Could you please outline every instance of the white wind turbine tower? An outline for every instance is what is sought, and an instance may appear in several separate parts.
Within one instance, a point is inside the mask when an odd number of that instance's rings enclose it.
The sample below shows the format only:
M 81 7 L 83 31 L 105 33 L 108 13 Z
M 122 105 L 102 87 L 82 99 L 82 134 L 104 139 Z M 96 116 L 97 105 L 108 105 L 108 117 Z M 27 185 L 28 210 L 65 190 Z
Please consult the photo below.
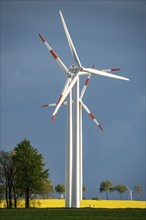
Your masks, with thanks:
M 72 88 L 74 87 L 75 89 L 74 106 L 74 113 L 75 111 L 74 120 L 74 129 L 72 133 L 72 108 L 70 109 L 69 118 L 69 122 L 68 127 L 70 124 L 70 129 L 71 137 L 74 133 L 73 142 L 70 140 L 73 144 L 72 149 L 72 180 L 71 203 L 71 207 L 78 207 L 80 206 L 79 201 L 80 203 L 80 188 L 81 190 L 80 183 L 80 161 L 82 157 L 80 150 L 79 123 L 80 114 L 80 110 L 79 105 L 80 105 L 79 92 L 79 77 L 82 75 L 90 74 L 94 74 L 107 77 L 124 80 L 128 80 L 130 79 L 124 77 L 109 73 L 107 70 L 107 72 L 102 70 L 97 70 L 90 68 L 85 68 L 82 66 L 74 46 L 71 38 L 61 11 L 60 10 L 60 15 L 63 25 L 64 29 L 69 45 L 72 54 L 74 58 L 77 65 L 78 66 L 72 65 L 68 68 L 67 68 L 50 46 L 44 39 L 39 33 L 39 35 L 43 42 L 59 65 L 67 74 L 70 79 L 68 79 L 66 83 L 62 93 L 57 103 L 57 105 L 54 112 L 53 111 L 52 119 L 53 121 L 60 107 L 65 100 L 68 95 L 69 95 L 70 99 L 68 105 L 71 106 L 72 101 L 72 95 L 70 98 L 70 94 L 72 94 Z

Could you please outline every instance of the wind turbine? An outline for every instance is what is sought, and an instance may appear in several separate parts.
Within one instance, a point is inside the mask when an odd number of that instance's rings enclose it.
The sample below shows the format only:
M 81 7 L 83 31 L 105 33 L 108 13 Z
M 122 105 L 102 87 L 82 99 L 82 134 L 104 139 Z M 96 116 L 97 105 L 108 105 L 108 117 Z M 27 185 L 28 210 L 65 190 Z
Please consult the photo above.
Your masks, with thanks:
M 128 186 L 127 188 L 129 192 L 129 194 L 128 199 L 132 200 L 133 189 L 132 191 Z
M 72 153 L 72 187 L 71 206 L 74 207 L 78 207 L 80 206 L 79 201 L 80 203 L 80 153 L 81 155 L 80 149 L 79 122 L 80 114 L 79 105 L 80 107 L 79 90 L 79 78 L 81 75 L 92 74 L 96 74 L 96 75 L 108 77 L 117 79 L 126 80 L 128 81 L 129 79 L 124 77 L 113 74 L 108 71 L 98 70 L 90 68 L 85 68 L 82 66 L 78 56 L 71 38 L 67 27 L 61 11 L 59 11 L 62 22 L 64 29 L 68 42 L 71 52 L 77 65 L 78 66 L 72 65 L 68 68 L 67 68 L 61 60 L 46 41 L 44 39 L 39 33 L 39 35 L 41 39 L 50 52 L 53 57 L 62 69 L 67 73 L 68 77 L 67 81 L 65 85 L 62 93 L 57 103 L 57 105 L 54 112 L 53 113 L 52 117 L 52 121 L 54 120 L 57 113 L 60 107 L 65 100 L 68 95 L 72 94 L 72 88 L 74 87 L 75 91 L 74 104 L 74 113 L 75 111 L 74 120 L 74 128 L 73 133 L 70 134 L 74 134 L 73 140 Z M 71 115 L 69 115 L 70 119 L 69 121 L 72 122 Z M 114 71 L 114 69 L 112 70 L 110 71 Z M 70 100 L 70 104 L 72 103 Z M 70 112 L 72 111 L 71 109 Z

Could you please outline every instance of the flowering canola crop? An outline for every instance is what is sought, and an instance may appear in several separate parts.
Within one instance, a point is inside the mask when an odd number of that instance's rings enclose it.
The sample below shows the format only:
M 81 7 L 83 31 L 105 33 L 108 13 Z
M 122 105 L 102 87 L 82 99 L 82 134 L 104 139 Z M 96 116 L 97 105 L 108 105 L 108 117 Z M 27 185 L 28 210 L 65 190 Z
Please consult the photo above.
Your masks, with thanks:
M 121 208 L 146 208 L 146 201 L 142 201 L 120 200 L 82 200 L 80 203 L 80 207 L 83 208 Z M 30 203 L 30 207 L 35 208 L 61 208 L 65 207 L 65 200 L 63 199 L 37 199 L 35 200 L 31 200 Z M 17 208 L 24 208 L 25 206 L 25 201 L 23 200 L 18 200 L 17 203 Z M 6 204 L 5 200 L 1 200 L 3 201 L 0 201 L 0 208 L 5 208 L 6 206 Z

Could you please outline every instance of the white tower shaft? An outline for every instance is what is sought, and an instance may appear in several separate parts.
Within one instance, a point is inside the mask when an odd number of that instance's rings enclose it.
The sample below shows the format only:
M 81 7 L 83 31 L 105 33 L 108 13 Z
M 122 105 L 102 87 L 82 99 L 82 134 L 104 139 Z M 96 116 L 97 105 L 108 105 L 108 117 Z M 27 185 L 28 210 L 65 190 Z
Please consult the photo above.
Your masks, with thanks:
M 78 78 L 75 84 L 75 93 L 74 106 L 75 110 L 74 115 L 75 113 L 74 122 L 74 131 L 73 148 L 73 161 L 72 180 L 72 207 L 74 207 L 79 208 L 80 206 L 80 171 L 80 166 L 79 159 L 80 161 L 79 155 L 80 151 L 79 146 L 80 148 L 79 141 L 79 78 Z
M 80 200 L 82 200 L 82 195 L 83 179 L 83 167 L 82 162 L 83 164 L 82 159 L 82 153 L 83 149 L 82 145 L 83 147 L 82 139 L 83 141 L 82 136 L 82 105 L 80 101 L 79 106 L 79 167 L 80 171 L 78 172 L 80 172 L 79 176 L 80 180 L 79 178 L 80 190 Z
M 72 138 L 73 140 L 72 135 L 72 90 L 71 90 L 68 96 L 67 114 L 67 118 L 66 135 L 66 155 L 65 172 L 65 207 L 72 207 L 71 202 L 72 184 Z

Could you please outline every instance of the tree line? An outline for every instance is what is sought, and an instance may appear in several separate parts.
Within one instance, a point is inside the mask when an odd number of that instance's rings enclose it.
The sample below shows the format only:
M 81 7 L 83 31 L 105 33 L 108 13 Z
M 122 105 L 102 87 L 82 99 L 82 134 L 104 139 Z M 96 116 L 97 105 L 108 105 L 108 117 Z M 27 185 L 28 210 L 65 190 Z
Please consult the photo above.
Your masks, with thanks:
M 11 152 L 0 151 L 0 199 L 6 199 L 7 208 L 11 208 L 13 207 L 17 208 L 17 200 L 23 198 L 25 199 L 25 207 L 29 209 L 29 203 L 31 199 L 36 198 L 49 198 L 55 191 L 60 194 L 60 198 L 63 198 L 63 193 L 64 195 L 65 189 L 64 184 L 59 184 L 54 188 L 52 183 L 49 177 L 49 169 L 46 169 L 44 159 L 42 155 L 38 151 L 38 150 L 33 147 L 28 139 L 23 139 Z M 103 181 L 100 186 L 99 191 L 101 192 L 105 192 L 108 200 L 108 192 L 118 191 L 121 197 L 123 196 L 121 195 L 129 189 L 124 185 L 119 185 L 113 186 L 112 181 Z M 138 196 L 142 190 L 142 186 L 135 186 L 134 190 L 138 192 Z M 83 186 L 83 192 L 87 189 Z
M 143 188 L 143 186 L 139 185 L 135 185 L 132 189 L 128 189 L 130 188 L 124 184 L 119 184 L 115 185 L 111 182 L 113 181 L 107 180 L 102 182 L 101 181 L 100 187 L 99 189 L 100 193 L 105 192 L 107 201 L 109 198 L 109 193 L 114 192 L 114 191 L 118 192 L 118 193 L 120 197 L 120 199 L 122 199 L 122 195 L 126 192 L 128 191 L 129 193 L 129 199 L 133 200 L 132 199 L 132 195 L 133 193 L 137 194 L 137 200 L 139 200 L 140 194 L 142 192 Z

